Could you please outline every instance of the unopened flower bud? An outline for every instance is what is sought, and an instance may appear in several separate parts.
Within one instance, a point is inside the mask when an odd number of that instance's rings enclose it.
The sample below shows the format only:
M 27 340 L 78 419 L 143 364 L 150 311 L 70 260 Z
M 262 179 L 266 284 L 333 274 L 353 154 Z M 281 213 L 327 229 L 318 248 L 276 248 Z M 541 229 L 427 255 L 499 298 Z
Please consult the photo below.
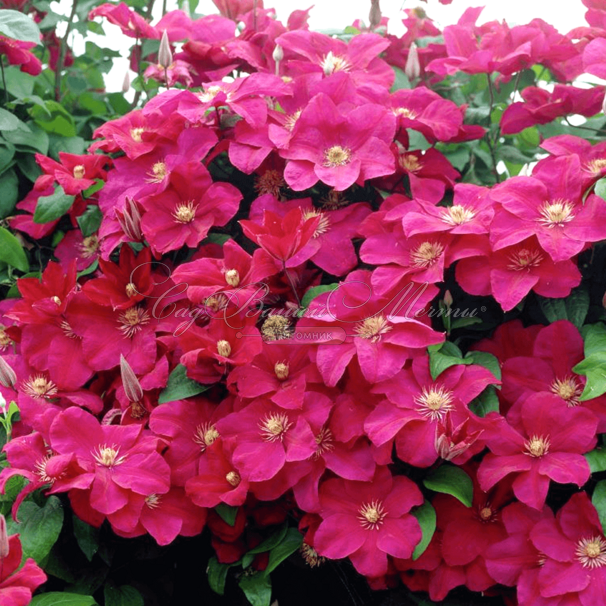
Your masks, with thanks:
M 606 114 L 606 94 L 605 96 L 602 105 L 602 113 Z
M 170 48 L 170 44 L 166 30 L 164 30 L 161 40 L 158 55 L 158 64 L 165 69 L 167 69 L 171 66 L 173 62 L 173 58 L 172 53 Z
M 130 403 L 140 402 L 143 397 L 143 391 L 139 381 L 136 375 L 127 361 L 121 353 L 120 360 L 120 368 L 122 381 L 125 393 Z
M 0 356 L 0 383 L 5 387 L 9 388 L 14 389 L 16 384 L 17 380 L 16 374 L 10 365 Z
M 7 403 L 3 395 L 0 392 L 0 412 L 5 415 L 6 415 L 7 411 Z
M 420 77 L 421 73 L 421 69 L 419 59 L 417 47 L 413 41 L 410 46 L 408 55 L 404 71 L 409 80 L 411 81 L 415 80 Z
M 122 92 L 125 93 L 129 91 L 131 82 L 130 81 L 130 75 L 128 71 L 126 71 L 123 81 L 122 86 Z
M 451 307 L 453 303 L 453 298 L 451 292 L 448 290 L 446 290 L 443 300 L 444 304 L 447 308 Z
M 381 11 L 379 4 L 379 0 L 371 0 L 371 7 L 369 15 L 369 24 L 371 29 L 373 29 L 380 25 L 382 16 Z
M 137 203 L 134 199 L 127 197 L 124 209 L 124 211 L 116 210 L 116 217 L 124 233 L 131 242 L 140 242 L 143 240 L 143 236 L 141 228 L 141 213 L 139 210 Z
M 275 62 L 279 62 L 283 60 L 284 56 L 284 52 L 282 47 L 278 44 L 277 44 L 274 49 L 272 56 L 272 57 Z
M 532 172 L 532 171 L 529 164 L 527 163 L 523 165 L 518 174 L 518 176 L 530 176 Z
M 0 514 L 0 560 L 6 558 L 9 554 L 9 541 L 6 520 L 4 516 Z

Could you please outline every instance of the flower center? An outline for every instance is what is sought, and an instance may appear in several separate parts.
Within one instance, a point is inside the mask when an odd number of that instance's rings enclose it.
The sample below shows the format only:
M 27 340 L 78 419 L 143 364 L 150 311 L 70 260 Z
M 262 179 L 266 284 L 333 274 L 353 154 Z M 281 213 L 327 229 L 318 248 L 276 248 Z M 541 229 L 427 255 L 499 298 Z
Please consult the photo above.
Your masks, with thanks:
M 172 214 L 175 222 L 185 224 L 192 222 L 195 218 L 196 214 L 196 207 L 193 201 L 189 201 L 187 202 L 178 204 Z
M 266 341 L 272 341 L 290 338 L 292 332 L 290 322 L 287 318 L 281 315 L 270 315 L 264 322 L 261 328 L 262 335 Z
M 278 198 L 281 190 L 285 186 L 285 182 L 281 173 L 276 170 L 271 169 L 266 171 L 255 179 L 255 190 L 261 195 L 266 194 L 270 194 Z M 290 129 L 294 128 L 294 122 Z
M 338 71 L 348 71 L 351 69 L 351 65 L 346 58 L 341 56 L 334 55 L 331 50 L 327 55 L 324 56 L 321 62 L 321 66 L 323 70 L 325 75 L 330 75 Z
M 491 520 L 492 519 L 495 512 L 493 512 L 492 508 L 487 505 L 486 505 L 479 510 L 479 517 L 481 521 L 486 522 Z
M 321 235 L 325 233 L 329 230 L 330 225 L 330 221 L 327 214 L 315 209 L 311 208 L 310 209 L 302 210 L 302 219 L 304 222 L 308 220 L 316 217 L 320 217 L 320 219 L 315 231 L 314 230 L 313 238 L 316 238 Z
M 411 251 L 410 256 L 411 264 L 419 268 L 428 268 L 435 264 L 438 258 L 440 257 L 444 250 L 444 246 L 438 243 L 432 243 L 428 241 L 425 241 L 412 251 Z
M 232 351 L 231 345 L 230 345 L 229 341 L 225 340 L 218 340 L 217 343 L 217 353 L 221 356 L 225 358 L 229 357 Z
M 212 101 L 222 90 L 220 86 L 215 85 L 209 87 L 199 94 L 200 99 L 205 103 Z
M 372 502 L 363 504 L 359 511 L 358 519 L 363 528 L 369 530 L 374 530 L 379 528 L 387 514 L 381 501 L 373 500 Z
M 234 269 L 230 269 L 225 272 L 225 279 L 227 284 L 233 287 L 237 287 L 240 282 L 240 276 L 238 270 Z
M 289 365 L 285 362 L 277 362 L 274 367 L 274 371 L 277 378 L 281 381 L 283 381 L 288 378 L 289 374 Z
M 574 209 L 574 205 L 569 201 L 561 200 L 557 200 L 553 202 L 545 202 L 539 210 L 541 216 L 538 220 L 542 225 L 548 228 L 561 227 L 575 218 L 572 212 Z
M 509 255 L 508 259 L 509 263 L 506 267 L 510 270 L 515 271 L 529 270 L 533 268 L 539 267 L 542 262 L 544 257 L 539 251 L 535 250 L 522 249 Z
M 263 440 L 270 442 L 283 441 L 285 435 L 288 430 L 293 424 L 285 413 L 271 413 L 266 416 L 259 426 Z
M 53 484 L 57 478 L 57 476 L 52 476 L 48 474 L 47 469 L 47 465 L 48 461 L 53 457 L 50 453 L 37 462 L 34 467 L 34 473 L 39 477 L 40 481 L 46 484 Z M 64 473 L 60 474 L 64 476 Z
M 60 324 L 60 327 L 65 335 L 69 338 L 73 339 L 77 339 L 80 338 L 73 330 L 71 326 L 67 321 L 63 320 Z
M 126 295 L 130 298 L 134 297 L 139 293 L 135 284 L 131 282 L 126 285 L 125 289 Z
M 110 447 L 106 445 L 100 445 L 91 453 L 96 462 L 103 467 L 112 468 L 121 464 L 126 460 L 126 455 L 122 456 L 119 456 L 119 447 L 113 445 Z
M 193 441 L 200 446 L 201 452 L 205 452 L 206 448 L 212 445 L 216 439 L 217 439 L 221 436 L 213 424 L 209 423 L 205 423 L 197 426 L 194 434 Z
M 81 252 L 82 257 L 86 258 L 90 258 L 96 254 L 99 248 L 99 240 L 97 235 L 92 235 L 83 239 L 83 240 L 79 247 Z
M 4 326 L 0 325 L 0 350 L 3 350 L 7 348 L 11 345 L 13 341 L 12 340 L 7 334 Z
M 318 458 L 326 452 L 328 452 L 334 449 L 333 439 L 333 435 L 331 431 L 327 428 L 323 427 L 320 431 L 315 437 L 315 441 L 317 446 L 314 454 L 312 455 L 314 459 Z
M 131 307 L 119 315 L 118 320 L 121 325 L 119 328 L 125 337 L 131 338 L 140 331 L 142 330 L 142 327 L 150 322 L 150 318 L 147 311 L 139 307 Z
M 338 192 L 334 190 L 330 190 L 326 196 L 320 200 L 321 207 L 331 210 L 335 210 L 344 206 L 349 203 L 348 199 L 344 196 L 342 192 Z
M 308 544 L 303 542 L 300 549 L 301 554 L 306 563 L 312 568 L 317 567 L 323 564 L 326 560 L 326 558 L 318 554 L 315 549 Z
M 144 133 L 146 129 L 142 127 L 135 127 L 137 128 L 132 128 L 130 131 L 130 135 L 133 141 L 137 142 L 141 142 L 142 141 L 142 137 L 143 131 Z
M 445 415 L 453 409 L 452 401 L 453 399 L 453 392 L 442 386 L 432 386 L 429 388 L 423 388 L 421 392 L 415 399 L 418 409 L 419 414 L 432 421 L 437 420 L 441 420 Z
M 606 158 L 599 158 L 591 161 L 586 165 L 586 170 L 594 174 L 598 174 L 606 168 Z
M 324 167 L 333 168 L 347 165 L 351 160 L 351 151 L 347 148 L 337 145 L 329 148 L 324 151 Z
M 290 131 L 293 131 L 296 124 L 301 115 L 302 111 L 302 109 L 300 109 L 291 114 L 286 117 L 285 126 L 285 128 Z
M 410 119 L 414 119 L 417 117 L 417 113 L 412 110 L 408 108 L 402 107 L 398 107 L 393 110 L 393 114 L 397 115 Z
M 552 383 L 551 388 L 552 393 L 556 394 L 566 401 L 569 407 L 577 406 L 579 403 L 579 399 L 582 393 L 583 389 L 581 385 L 579 385 L 573 377 L 567 377 L 562 380 L 557 379 Z
M 153 164 L 151 172 L 147 173 L 150 179 L 146 179 L 146 182 L 151 183 L 160 183 L 167 176 L 168 172 L 166 164 L 161 161 Z
M 598 568 L 606 564 L 606 541 L 601 536 L 596 536 L 589 539 L 582 539 L 578 542 L 576 550 L 576 555 L 579 562 L 586 568 Z
M 399 157 L 399 163 L 401 167 L 406 171 L 413 173 L 417 172 L 421 169 L 423 165 L 415 155 L 411 154 L 404 154 Z
M 145 502 L 146 506 L 150 509 L 155 509 L 160 506 L 161 497 L 158 495 L 154 493 L 149 495 L 145 498 Z
M 239 474 L 235 471 L 231 471 L 226 474 L 226 479 L 229 484 L 234 487 L 237 487 L 240 483 L 241 482 L 241 478 Z
M 85 173 L 85 167 L 82 165 L 76 165 L 73 169 L 73 177 L 76 179 L 81 179 L 84 177 Z
M 449 207 L 443 212 L 442 217 L 443 222 L 453 226 L 460 225 L 468 222 L 477 214 L 472 210 L 464 206 L 458 204 Z
M 58 390 L 54 382 L 40 374 L 37 374 L 29 377 L 27 381 L 22 386 L 22 390 L 28 395 L 33 398 L 48 398 L 56 395 Z
M 532 457 L 537 458 L 549 453 L 550 442 L 549 438 L 544 436 L 533 435 L 523 444 L 526 450 L 525 454 L 527 454 Z
M 378 315 L 366 319 L 356 325 L 354 332 L 357 337 L 367 339 L 374 343 L 380 341 L 382 336 L 383 335 L 391 331 L 392 329 L 387 320 L 382 315 Z

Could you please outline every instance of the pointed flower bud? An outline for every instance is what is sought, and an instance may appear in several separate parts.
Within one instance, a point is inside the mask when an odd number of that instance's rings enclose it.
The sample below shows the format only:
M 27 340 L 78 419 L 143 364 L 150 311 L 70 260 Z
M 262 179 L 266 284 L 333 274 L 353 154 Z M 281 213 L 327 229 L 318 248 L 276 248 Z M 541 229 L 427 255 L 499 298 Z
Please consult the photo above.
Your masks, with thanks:
M 446 290 L 443 300 L 444 304 L 447 308 L 451 307 L 453 303 L 453 298 L 451 292 L 448 290 Z
M 379 4 L 379 0 L 371 0 L 371 7 L 369 15 L 369 21 L 370 29 L 374 29 L 380 25 L 382 16 L 381 11 Z
M 4 516 L 0 514 L 0 560 L 6 558 L 9 554 L 9 540 L 7 528 L 6 520 Z
M 418 53 L 417 46 L 413 41 L 410 46 L 408 55 L 404 71 L 409 80 L 411 81 L 415 80 L 421 76 L 421 70 Z
M 17 382 L 17 378 L 16 374 L 10 365 L 0 356 L 0 383 L 5 387 L 9 388 L 14 389 Z
M 125 93 L 129 91 L 130 87 L 130 76 L 128 71 L 126 71 L 123 81 L 122 88 L 122 92 Z
M 120 364 L 121 376 L 125 392 L 126 395 L 130 402 L 139 402 L 143 397 L 143 391 L 139 381 L 131 367 L 122 354 L 120 357 Z
M 478 430 L 471 432 L 468 431 L 468 419 L 455 428 L 453 428 L 452 420 L 450 414 L 447 414 L 443 421 L 438 421 L 436 428 L 435 448 L 439 456 L 444 460 L 449 461 L 459 456 L 465 452 L 477 441 L 483 430 Z
M 123 211 L 116 210 L 116 217 L 124 233 L 131 242 L 141 242 L 143 238 L 141 227 L 141 213 L 135 200 L 128 197 L 126 199 L 126 204 Z
M 167 69 L 171 66 L 173 62 L 173 58 L 168 37 L 166 30 L 164 30 L 161 40 L 158 55 L 158 64 L 165 69 Z
M 602 113 L 606 114 L 606 95 L 605 95 L 602 106 Z
M 279 62 L 283 60 L 284 56 L 284 52 L 282 47 L 278 44 L 277 44 L 274 49 L 272 56 L 272 57 L 275 62 Z

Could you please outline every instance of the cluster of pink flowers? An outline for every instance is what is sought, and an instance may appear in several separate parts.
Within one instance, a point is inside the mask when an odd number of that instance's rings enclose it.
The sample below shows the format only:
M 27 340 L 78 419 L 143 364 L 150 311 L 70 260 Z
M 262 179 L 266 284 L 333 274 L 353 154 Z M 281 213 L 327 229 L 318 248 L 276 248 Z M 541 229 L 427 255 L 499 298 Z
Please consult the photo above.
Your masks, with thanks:
M 506 313 L 532 293 L 562 299 L 581 283 L 578 256 L 606 237 L 606 202 L 594 193 L 594 184 L 606 174 L 606 148 L 567 134 L 543 140 L 544 156 L 526 176 L 515 176 L 489 187 L 465 183 L 438 145 L 475 141 L 485 136 L 485 128 L 465 123 L 466 108 L 436 94 L 428 86 L 454 73 L 498 75 L 491 87 L 538 63 L 564 82 L 603 69 L 595 56 L 606 44 L 606 2 L 591 2 L 590 25 L 563 36 L 542 20 L 511 28 L 497 21 L 477 26 L 479 10 L 471 9 L 437 41 L 417 49 L 413 41 L 440 33 L 426 16 L 409 9 L 403 38 L 379 33 L 383 20 L 347 42 L 307 30 L 307 11 L 296 11 L 283 26 L 261 2 L 220 2 L 223 15 L 192 20 L 181 11 L 170 12 L 154 27 L 123 4 L 93 9 L 135 38 L 186 40 L 171 65 L 147 70 L 170 87 L 139 109 L 99 127 L 88 155 L 60 154 L 59 161 L 37 157 L 42 173 L 10 227 L 37 240 L 71 224 L 42 276 L 19 279 L 20 298 L 0 304 L 0 393 L 18 405 L 22 418 L 5 450 L 11 467 L 0 474 L 0 485 L 16 474 L 29 479 L 14 508 L 34 489 L 67 494 L 77 516 L 97 527 L 107 520 L 118 536 L 152 535 L 161 546 L 209 528 L 219 562 L 237 562 L 259 538 L 246 533 L 250 518 L 261 528 L 297 514 L 309 562 L 347 557 L 376 589 L 401 581 L 439 601 L 461 584 L 475 591 L 516 586 L 519 605 L 590 606 L 605 602 L 606 542 L 597 514 L 585 493 L 576 494 L 555 514 L 545 502 L 553 484 L 586 485 L 591 473 L 585 457 L 606 429 L 606 396 L 581 400 L 586 379 L 572 370 L 584 357 L 580 331 L 568 320 L 524 328 L 519 321 L 508 322 L 449 367 L 436 370 L 432 357 L 447 337 L 439 320 L 431 322 L 431 305 L 453 306 L 443 286 L 448 271 L 468 295 L 493 297 Z M 559 84 L 550 91 L 530 87 L 502 113 L 501 132 L 508 135 L 568 114 L 596 115 L 602 107 L 605 89 Z M 428 475 L 445 462 L 460 467 L 474 485 L 470 507 L 451 496 L 423 490 L 400 470 L 418 467 Z M 58 189 L 74 200 L 63 216 L 43 224 L 33 218 L 38 201 Z M 424 534 L 415 512 L 426 502 L 437 512 L 437 528 L 424 553 L 412 555 Z M 84 236 L 77 225 L 91 207 L 101 215 L 98 231 Z M 489 392 L 498 394 L 499 409 L 480 415 L 476 399 Z M 394 66 L 404 68 L 415 87 L 393 91 Z M 239 507 L 234 526 L 227 524 L 214 509 L 220 504 Z M 178 377 L 196 393 L 168 398 Z M 412 134 L 424 136 L 427 149 L 412 148 Z

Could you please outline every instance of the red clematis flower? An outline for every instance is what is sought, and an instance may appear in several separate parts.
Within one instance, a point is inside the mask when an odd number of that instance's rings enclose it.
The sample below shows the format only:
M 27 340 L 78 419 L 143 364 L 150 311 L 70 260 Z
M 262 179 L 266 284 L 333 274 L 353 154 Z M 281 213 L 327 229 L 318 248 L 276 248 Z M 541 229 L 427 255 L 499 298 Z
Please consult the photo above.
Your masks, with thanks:
M 2 565 L 0 569 L 0 601 L 7 606 L 27 606 L 31 602 L 33 592 L 41 585 L 46 582 L 47 577 L 43 570 L 38 566 L 32 558 L 28 558 L 22 567 L 23 552 L 19 535 L 14 535 L 8 538 L 8 554 L 2 558 Z

